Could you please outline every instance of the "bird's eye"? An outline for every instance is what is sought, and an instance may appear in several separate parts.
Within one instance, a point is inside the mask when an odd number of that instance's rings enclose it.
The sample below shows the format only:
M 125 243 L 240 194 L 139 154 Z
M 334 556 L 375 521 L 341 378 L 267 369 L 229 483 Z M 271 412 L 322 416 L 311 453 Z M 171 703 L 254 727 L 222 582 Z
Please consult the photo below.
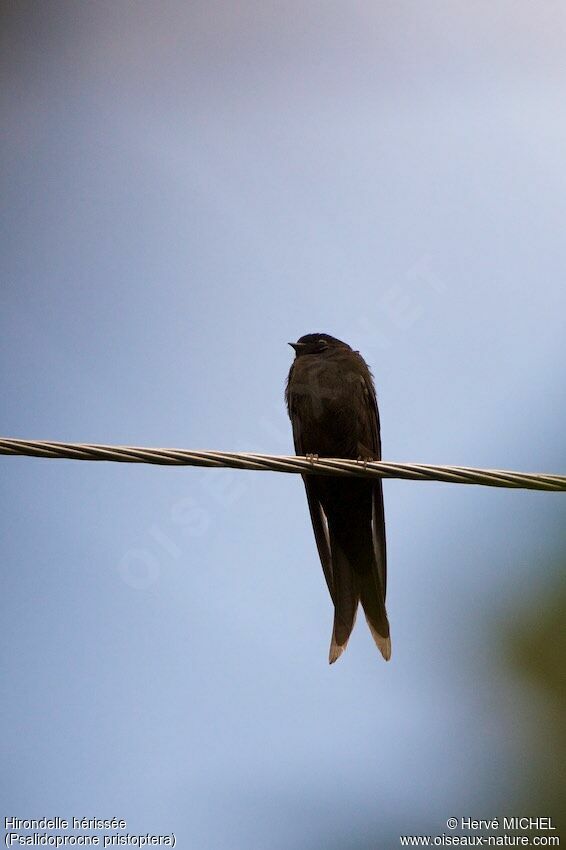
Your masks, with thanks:
M 326 347 L 328 344 L 326 340 L 321 338 L 320 337 L 317 341 L 317 343 L 318 345 Z

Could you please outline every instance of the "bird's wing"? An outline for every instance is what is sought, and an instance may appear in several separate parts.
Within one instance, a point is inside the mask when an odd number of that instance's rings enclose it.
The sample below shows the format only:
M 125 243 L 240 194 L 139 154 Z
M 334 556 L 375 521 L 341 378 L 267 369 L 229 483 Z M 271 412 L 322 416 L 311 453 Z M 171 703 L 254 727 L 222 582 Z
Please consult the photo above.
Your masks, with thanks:
M 302 475 L 316 543 L 325 578 L 331 598 L 334 603 L 334 587 L 332 561 L 328 523 L 319 497 L 317 476 Z M 292 395 L 289 391 L 289 385 L 291 381 L 291 369 L 287 390 L 287 399 L 292 426 L 295 451 L 297 455 L 305 455 L 301 437 L 300 417 L 294 408 Z
M 372 485 L 372 532 L 379 580 L 383 591 L 383 597 L 385 600 L 387 574 L 386 561 L 386 540 L 382 481 L 378 479 Z M 369 369 L 363 380 L 369 418 L 371 449 L 375 460 L 381 460 L 381 449 L 380 422 L 376 396 Z
M 315 476 L 302 475 L 305 487 L 310 514 L 317 547 L 325 578 L 331 598 L 335 602 L 333 570 L 329 534 L 328 522 L 317 493 L 317 482 L 314 480 Z M 298 449 L 297 452 L 303 454 Z

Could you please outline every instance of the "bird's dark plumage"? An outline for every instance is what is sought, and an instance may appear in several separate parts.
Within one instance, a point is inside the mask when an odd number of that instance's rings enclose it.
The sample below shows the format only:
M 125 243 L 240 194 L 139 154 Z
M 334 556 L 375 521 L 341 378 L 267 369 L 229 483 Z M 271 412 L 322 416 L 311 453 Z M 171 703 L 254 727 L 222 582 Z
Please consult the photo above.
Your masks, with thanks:
M 329 661 L 334 662 L 345 648 L 353 627 L 359 602 L 361 602 L 371 633 L 384 658 L 388 660 L 392 651 L 385 605 L 386 583 L 386 548 L 382 482 L 353 478 L 339 478 L 304 474 L 303 478 L 317 546 L 325 577 L 335 610 Z M 296 454 L 368 460 L 381 460 L 380 422 L 373 380 L 369 369 L 361 355 L 339 340 L 325 333 L 307 334 L 291 345 L 297 354 L 290 370 L 286 390 L 286 400 L 292 425 Z

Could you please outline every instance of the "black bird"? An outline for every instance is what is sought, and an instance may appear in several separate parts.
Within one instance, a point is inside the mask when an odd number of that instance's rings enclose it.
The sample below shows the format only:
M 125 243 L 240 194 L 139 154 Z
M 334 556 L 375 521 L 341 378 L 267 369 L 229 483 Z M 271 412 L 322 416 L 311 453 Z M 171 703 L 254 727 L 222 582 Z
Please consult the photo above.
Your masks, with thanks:
M 386 583 L 386 547 L 382 481 L 357 478 L 343 478 L 304 474 L 303 478 L 317 546 L 325 577 L 334 606 L 334 623 L 329 656 L 330 663 L 335 662 L 345 649 L 353 627 L 360 601 L 372 635 L 383 657 L 388 661 L 391 654 L 390 630 L 385 607 Z M 296 355 L 288 376 L 285 396 L 293 431 L 295 451 L 299 455 L 368 460 L 381 460 L 380 422 L 372 375 L 362 356 L 345 343 L 327 334 L 315 333 L 303 336 L 295 343 L 290 343 Z

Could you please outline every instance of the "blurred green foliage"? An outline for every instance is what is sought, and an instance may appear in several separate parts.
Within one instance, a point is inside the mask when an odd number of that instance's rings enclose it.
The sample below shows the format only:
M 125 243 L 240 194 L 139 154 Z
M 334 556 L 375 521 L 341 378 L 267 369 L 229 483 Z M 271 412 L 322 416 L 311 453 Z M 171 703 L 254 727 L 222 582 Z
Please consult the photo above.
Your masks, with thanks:
M 551 815 L 562 839 L 566 839 L 566 627 L 566 556 L 557 557 L 544 573 L 552 578 L 539 593 L 528 601 L 507 628 L 504 649 L 509 671 L 518 676 L 519 684 L 524 690 L 524 699 L 516 708 L 524 724 L 524 774 L 522 781 L 521 813 L 536 816 Z

